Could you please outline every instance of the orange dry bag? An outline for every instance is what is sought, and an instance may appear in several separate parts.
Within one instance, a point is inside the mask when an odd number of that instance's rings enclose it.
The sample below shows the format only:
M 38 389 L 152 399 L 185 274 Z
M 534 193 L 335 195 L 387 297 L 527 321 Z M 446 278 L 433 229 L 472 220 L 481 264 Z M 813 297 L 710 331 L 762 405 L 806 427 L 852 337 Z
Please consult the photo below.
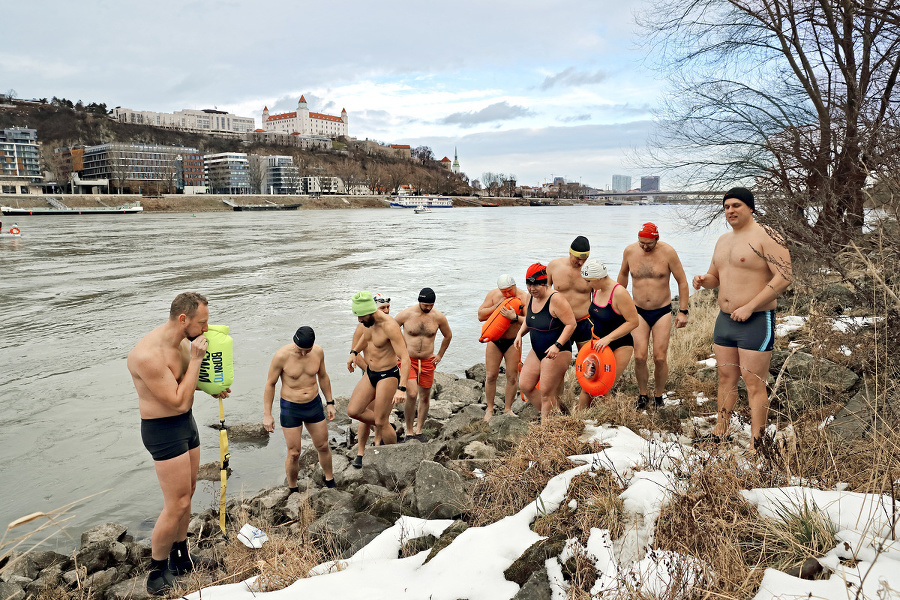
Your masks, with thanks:
M 517 297 L 507 299 L 497 307 L 483 325 L 481 336 L 478 341 L 485 343 L 500 339 L 501 335 L 508 329 L 512 321 L 501 314 L 501 309 L 504 307 L 509 308 L 518 314 L 522 306 L 521 300 Z

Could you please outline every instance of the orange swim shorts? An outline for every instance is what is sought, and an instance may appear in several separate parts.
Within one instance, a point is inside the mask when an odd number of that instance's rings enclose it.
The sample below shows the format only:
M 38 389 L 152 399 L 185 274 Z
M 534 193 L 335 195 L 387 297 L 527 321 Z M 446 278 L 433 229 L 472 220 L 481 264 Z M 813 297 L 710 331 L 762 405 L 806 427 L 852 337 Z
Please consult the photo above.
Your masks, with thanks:
M 435 368 L 434 360 L 435 356 L 429 358 L 423 359 L 410 358 L 411 364 L 409 375 L 409 381 L 416 381 L 420 387 L 429 388 L 433 387 Z M 398 359 L 398 366 L 401 364 Z

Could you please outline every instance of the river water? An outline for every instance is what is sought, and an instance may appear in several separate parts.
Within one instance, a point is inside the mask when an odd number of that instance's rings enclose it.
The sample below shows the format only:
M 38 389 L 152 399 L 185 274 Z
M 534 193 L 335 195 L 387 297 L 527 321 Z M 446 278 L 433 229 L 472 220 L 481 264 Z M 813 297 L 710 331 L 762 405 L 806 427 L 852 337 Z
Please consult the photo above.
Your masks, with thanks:
M 171 299 L 183 291 L 197 291 L 209 297 L 210 323 L 230 325 L 234 343 L 235 382 L 225 408 L 227 423 L 261 422 L 263 386 L 272 355 L 303 323 L 313 326 L 324 352 L 335 395 L 349 395 L 359 376 L 344 367 L 356 321 L 350 310 L 350 297 L 363 288 L 392 297 L 392 313 L 416 302 L 418 291 L 427 285 L 437 291 L 436 307 L 447 315 L 454 337 L 440 369 L 462 375 L 467 366 L 484 361 L 476 310 L 501 273 L 510 272 L 522 287 L 528 264 L 564 256 L 576 234 L 590 238 L 593 257 L 605 261 L 614 277 L 625 245 L 634 241 L 642 223 L 653 220 L 681 256 L 688 278 L 707 269 L 714 244 L 724 225 L 696 233 L 682 224 L 685 207 L 666 206 L 458 208 L 417 215 L 408 210 L 365 210 L 172 214 L 77 217 L 21 217 L 22 238 L 0 240 L 0 527 L 28 513 L 52 510 L 105 490 L 110 490 L 73 506 L 65 529 L 73 537 L 57 536 L 55 546 L 70 549 L 83 529 L 109 520 L 125 524 L 136 538 L 148 537 L 162 502 L 151 459 L 140 440 L 136 395 L 124 361 L 128 352 L 143 335 L 166 320 Z M 282 482 L 285 448 L 279 426 L 267 445 L 233 444 L 228 496 L 248 495 Z M 218 435 L 206 426 L 218 422 L 218 402 L 198 391 L 193 410 L 201 432 L 201 463 L 218 460 Z M 192 509 L 197 511 L 218 505 L 218 484 L 199 482 Z

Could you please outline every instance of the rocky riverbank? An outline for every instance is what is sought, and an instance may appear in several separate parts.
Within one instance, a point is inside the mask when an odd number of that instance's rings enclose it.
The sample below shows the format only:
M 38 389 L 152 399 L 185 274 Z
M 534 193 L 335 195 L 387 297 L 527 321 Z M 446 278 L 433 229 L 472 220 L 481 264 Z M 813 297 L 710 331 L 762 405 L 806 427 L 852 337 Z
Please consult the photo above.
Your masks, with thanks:
M 468 368 L 465 378 L 437 372 L 430 413 L 424 428 L 426 441 L 412 440 L 389 447 L 367 447 L 362 469 L 351 466 L 357 447 L 346 435 L 352 421 L 346 416 L 347 397 L 336 397 L 338 417 L 330 423 L 336 489 L 325 488 L 315 449 L 307 442 L 300 458 L 300 493 L 291 494 L 285 485 L 264 489 L 251 497 L 231 498 L 227 503 L 227 525 L 230 537 L 248 521 L 271 533 L 308 537 L 330 547 L 335 556 L 349 557 L 404 515 L 457 521 L 439 538 L 409 540 L 411 553 L 429 549 L 434 556 L 471 522 L 473 491 L 481 475 L 496 465 L 496 461 L 529 435 L 537 414 L 532 406 L 517 399 L 513 415 L 496 414 L 489 422 L 484 422 L 484 364 Z M 149 540 L 135 540 L 122 525 L 107 522 L 82 533 L 79 548 L 69 555 L 48 551 L 13 552 L 0 561 L 0 599 L 23 600 L 45 593 L 84 597 L 87 592 L 96 600 L 121 600 L 146 597 L 144 581 L 150 554 Z M 840 440 L 865 435 L 873 420 L 865 408 L 871 404 L 858 374 L 827 359 L 814 357 L 795 345 L 775 351 L 769 383 L 774 388 L 773 412 L 788 418 L 822 407 L 823 401 L 846 403 L 828 429 Z M 685 443 L 698 432 L 698 422 L 713 409 L 688 398 L 651 413 L 633 413 L 647 436 L 652 428 Z M 231 542 L 219 533 L 217 506 L 192 515 L 188 533 L 194 553 L 222 561 Z M 544 544 L 527 552 L 509 568 L 507 578 L 523 586 L 517 598 L 549 597 L 549 585 L 542 565 L 547 551 Z M 251 441 L 267 435 L 256 422 L 229 427 L 231 440 Z M 698 365 L 691 377 L 696 381 L 715 381 L 715 368 Z M 218 580 L 213 573 L 202 573 L 189 583 L 193 590 Z M 202 467 L 205 479 L 218 480 L 218 463 L 211 463 Z M 497 401 L 501 407 L 505 381 L 498 380 Z M 790 445 L 791 433 L 780 430 L 781 443 Z M 280 465 L 272 465 L 273 479 L 281 478 Z M 391 418 L 402 428 L 402 422 L 396 413 Z

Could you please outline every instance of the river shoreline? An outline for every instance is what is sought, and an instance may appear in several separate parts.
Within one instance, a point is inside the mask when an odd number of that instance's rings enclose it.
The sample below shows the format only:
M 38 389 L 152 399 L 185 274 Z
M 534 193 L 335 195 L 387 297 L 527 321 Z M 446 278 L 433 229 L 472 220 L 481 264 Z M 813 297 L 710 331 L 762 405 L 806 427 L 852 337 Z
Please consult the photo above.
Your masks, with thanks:
M 234 208 L 228 202 L 240 205 L 276 204 L 285 205 L 300 203 L 299 210 L 363 209 L 372 208 L 390 208 L 390 195 L 367 196 L 343 195 L 332 195 L 316 197 L 305 195 L 184 195 L 172 194 L 150 197 L 127 194 L 79 194 L 81 195 L 44 196 L 0 195 L 0 205 L 27 208 L 47 208 L 49 196 L 55 198 L 72 208 L 101 208 L 105 206 L 118 206 L 139 201 L 146 212 L 172 213 L 219 212 L 232 212 Z M 503 206 L 528 206 L 528 200 L 521 198 L 487 198 L 483 200 Z M 477 207 L 472 197 L 454 198 L 454 208 Z

